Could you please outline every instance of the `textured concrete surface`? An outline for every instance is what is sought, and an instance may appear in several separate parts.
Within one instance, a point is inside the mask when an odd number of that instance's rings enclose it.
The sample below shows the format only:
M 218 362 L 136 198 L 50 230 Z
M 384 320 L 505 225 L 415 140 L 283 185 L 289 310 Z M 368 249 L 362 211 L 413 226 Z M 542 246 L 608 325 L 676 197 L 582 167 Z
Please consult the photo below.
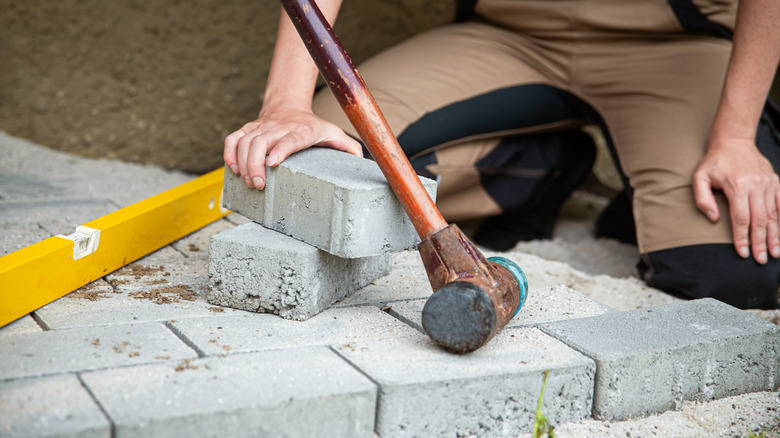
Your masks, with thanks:
M 35 321 L 31 315 L 26 315 L 0 328 L 0 336 L 11 336 L 29 333 L 39 333 L 43 332 L 42 327 Z
M 38 310 L 37 315 L 41 323 L 53 329 L 151 321 L 162 321 L 179 318 L 206 316 L 222 309 L 199 298 L 204 295 L 208 289 L 206 273 L 209 267 L 206 259 L 188 258 L 170 247 L 165 247 L 140 261 L 126 266 Z
M 326 347 L 292 349 L 226 357 L 213 357 L 181 362 L 177 364 L 162 364 L 84 373 L 81 378 L 114 423 L 117 437 L 254 436 L 317 437 L 370 437 L 374 422 L 376 389 L 373 383 Z
M 60 375 L 60 376 L 0 382 L 0 437 L 38 437 L 107 438 L 111 437 L 111 424 L 78 378 L 73 375 Z
M 2 207 L 0 214 L 0 256 L 56 234 L 68 235 L 74 231 L 75 227 L 116 209 L 139 201 L 188 181 L 192 177 L 179 172 L 170 172 L 155 168 L 102 159 L 86 159 L 54 151 L 0 131 L 0 200 Z
M 617 422 L 588 419 L 577 423 L 571 422 L 560 425 L 555 429 L 555 437 L 562 438 L 603 437 L 672 437 L 705 438 L 721 437 L 725 438 L 748 437 L 751 431 L 756 437 L 763 433 L 765 438 L 774 438 L 780 436 L 780 396 L 775 392 L 762 392 L 742 395 L 706 402 L 684 401 L 680 409 L 646 417 Z M 530 434 L 521 434 L 519 438 L 531 438 Z
M 438 437 L 471 436 L 506 437 L 531 430 L 543 378 L 543 370 L 550 370 L 543 405 L 544 413 L 557 424 L 569 421 L 576 421 L 590 416 L 595 367 L 592 361 L 532 327 L 502 331 L 484 347 L 469 355 L 453 355 L 437 347 L 426 337 L 416 332 L 414 336 L 391 338 L 380 341 L 358 342 L 339 347 L 336 351 L 377 382 L 380 388 L 377 434 L 388 437 Z
M 262 190 L 249 189 L 238 176 L 226 169 L 223 203 L 225 207 L 269 228 L 287 234 L 339 257 L 352 258 L 372 256 L 414 248 L 420 239 L 410 221 L 375 162 L 331 149 L 311 148 L 289 158 L 275 168 L 268 168 L 266 188 Z M 436 182 L 422 177 L 426 189 L 435 200 Z
M 341 346 L 354 343 L 358 341 L 390 339 L 411 335 L 415 330 L 372 306 L 345 309 L 329 309 L 303 322 L 285 320 L 272 315 L 255 315 L 244 312 L 237 314 L 220 315 L 207 318 L 191 318 L 172 322 L 173 329 L 188 340 L 194 348 L 206 355 L 228 354 L 319 345 L 328 346 Z
M 209 282 L 210 289 L 206 299 L 211 303 L 238 309 L 276 314 L 286 319 L 305 320 L 327 308 L 336 301 L 390 273 L 392 262 L 390 254 L 381 254 L 369 257 L 353 258 L 343 258 L 330 254 L 298 240 L 255 223 L 246 223 L 212 236 L 210 245 Z
M 3 353 L 3 358 L 0 362 L 0 380 L 49 375 L 139 364 L 196 357 L 195 351 L 189 348 L 166 327 L 158 322 L 109 326 L 78 328 L 0 337 L 0 349 Z
M 598 368 L 592 414 L 599 419 L 618 420 L 678 409 L 684 400 L 710 400 L 734 395 L 775 389 L 780 383 L 780 334 L 775 325 L 712 299 L 694 301 L 575 320 L 562 321 L 541 325 L 542 330 L 595 360 Z
M 9 427 L 47 437 L 38 419 L 68 436 L 88 436 L 95 428 L 88 401 L 98 408 L 115 436 L 144 435 L 160 430 L 171 436 L 193 436 L 193 424 L 205 431 L 234 431 L 263 421 L 280 431 L 268 414 L 294 424 L 303 403 L 315 423 L 347 419 L 364 436 L 376 436 L 363 424 L 397 424 L 401 421 L 388 414 L 395 404 L 383 405 L 382 385 L 392 389 L 390 401 L 433 388 L 446 405 L 457 408 L 430 410 L 429 422 L 439 428 L 457 413 L 472 422 L 481 416 L 485 427 L 458 426 L 484 436 L 529 436 L 520 426 L 534 409 L 543 366 L 555 367 L 559 379 L 547 390 L 542 411 L 555 423 L 557 437 L 744 437 L 749 430 L 780 437 L 780 402 L 776 391 L 765 390 L 713 400 L 683 400 L 677 410 L 624 421 L 606 421 L 580 416 L 581 397 L 566 405 L 558 394 L 572 394 L 582 380 L 561 381 L 572 369 L 557 369 L 569 358 L 588 359 L 547 336 L 517 336 L 539 332 L 533 327 L 508 328 L 474 356 L 454 357 L 438 350 L 397 312 L 430 296 L 430 287 L 418 256 L 414 251 L 393 254 L 393 271 L 303 323 L 207 303 L 209 243 L 212 236 L 248 221 L 234 213 L 0 329 L 0 406 L 13 399 L 13 416 L 9 419 L 0 408 L 0 436 L 10 435 Z M 681 301 L 642 284 L 632 272 L 637 256 L 614 242 L 589 238 L 593 216 L 577 216 L 581 206 L 595 204 L 592 197 L 576 195 L 565 209 L 553 240 L 533 242 L 503 254 L 525 269 L 532 291 L 525 309 L 563 325 L 589 319 L 607 321 L 639 308 Z M 104 160 L 87 160 L 61 154 L 0 134 L 0 176 L 0 237 L 5 251 L 50 236 L 39 224 L 4 221 L 6 196 L 14 195 L 13 201 L 72 199 L 71 193 L 83 193 L 83 199 L 107 199 L 118 208 L 125 199 L 140 200 L 174 186 L 172 179 L 189 180 L 189 176 Z M 306 352 L 296 373 L 332 377 L 321 396 L 302 400 L 312 394 L 289 381 L 293 401 L 259 405 L 236 393 L 236 385 L 258 389 L 255 378 L 287 396 L 286 389 L 273 385 L 287 378 L 274 367 L 298 350 Z M 712 357 L 752 357 L 762 341 L 748 325 L 732 328 L 754 338 L 752 344 L 722 343 Z M 521 397 L 491 399 L 491 403 L 464 404 L 491 386 L 501 391 L 529 391 Z M 676 320 L 670 318 L 647 333 L 665 336 L 692 318 L 683 311 Z M 373 383 L 373 409 L 365 409 L 366 392 L 352 380 L 355 372 Z M 736 315 L 756 315 L 776 321 L 780 312 L 731 311 Z M 600 303 L 618 311 L 578 319 L 588 309 L 599 312 Z M 580 303 L 582 313 L 572 312 L 567 300 Z M 491 378 L 514 372 L 520 380 Z M 63 202 L 58 216 L 68 216 L 68 202 Z M 56 233 L 71 233 L 71 223 Z M 312 423 L 299 422 L 301 433 Z M 345 398 L 327 398 L 341 391 Z M 266 370 L 261 377 L 254 369 Z
M 560 285 L 555 287 L 535 288 L 530 288 L 525 304 L 506 326 L 511 327 L 531 326 L 561 320 L 565 320 L 600 315 L 614 310 L 589 298 L 581 293 L 577 292 L 566 286 Z M 408 300 L 388 304 L 388 312 L 423 332 L 421 317 L 426 300 Z

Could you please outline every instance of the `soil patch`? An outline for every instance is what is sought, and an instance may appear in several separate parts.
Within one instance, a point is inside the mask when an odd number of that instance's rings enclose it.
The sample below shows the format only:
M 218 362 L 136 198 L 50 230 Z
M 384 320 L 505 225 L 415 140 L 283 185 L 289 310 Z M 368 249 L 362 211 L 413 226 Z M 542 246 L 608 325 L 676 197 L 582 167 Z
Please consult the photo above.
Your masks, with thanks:
M 130 264 L 116 271 L 114 275 L 121 276 L 132 276 L 137 280 L 143 277 L 157 274 L 161 273 L 165 276 L 169 276 L 171 272 L 163 272 L 164 268 L 160 266 L 134 264 Z
M 223 137 L 257 117 L 274 43 L 280 3 L 250 0 L 198 0 L 167 2 L 128 0 L 61 0 L 49 2 L 27 2 L 0 0 L 0 54 L 0 130 L 59 150 L 95 158 L 110 158 L 202 174 L 222 166 Z M 335 28 L 355 62 L 412 35 L 454 17 L 455 0 L 346 0 Z

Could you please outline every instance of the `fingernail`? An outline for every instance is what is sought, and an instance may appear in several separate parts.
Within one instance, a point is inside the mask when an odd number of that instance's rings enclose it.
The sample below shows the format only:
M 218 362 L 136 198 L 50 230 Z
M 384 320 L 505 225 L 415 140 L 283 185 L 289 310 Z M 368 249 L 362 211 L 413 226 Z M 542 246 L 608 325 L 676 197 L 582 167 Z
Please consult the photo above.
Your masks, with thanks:
M 708 218 L 712 221 L 715 221 L 715 212 L 711 210 L 708 210 L 706 214 Z
M 757 256 L 756 260 L 757 260 L 758 263 L 762 264 L 762 265 L 767 263 L 767 253 L 765 252 L 760 252 Z
M 272 154 L 268 156 L 266 161 L 267 165 L 272 166 L 276 165 L 277 164 L 279 160 L 279 156 L 276 154 Z
M 742 247 L 740 247 L 738 251 L 739 255 L 743 258 L 748 258 L 749 256 L 749 251 L 748 247 L 744 246 Z
M 776 246 L 772 248 L 771 248 L 770 252 L 772 256 L 772 257 L 776 258 L 780 257 L 780 246 Z
M 252 187 L 253 186 L 251 178 L 252 177 L 248 176 L 249 175 L 243 177 L 243 180 L 248 187 Z
M 252 180 L 256 189 L 262 189 L 264 186 L 264 182 L 263 178 L 259 177 L 253 177 Z
M 229 166 L 230 170 L 235 174 L 237 174 L 239 173 L 239 169 L 237 165 L 235 164 Z

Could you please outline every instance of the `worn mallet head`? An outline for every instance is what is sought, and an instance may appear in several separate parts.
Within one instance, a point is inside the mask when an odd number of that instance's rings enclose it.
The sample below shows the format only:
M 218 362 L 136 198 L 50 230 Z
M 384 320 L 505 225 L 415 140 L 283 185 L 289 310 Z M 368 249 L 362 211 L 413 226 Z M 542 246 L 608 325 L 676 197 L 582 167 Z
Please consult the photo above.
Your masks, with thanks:
M 481 347 L 508 323 L 524 303 L 528 288 L 524 273 L 513 261 L 499 257 L 487 259 L 474 246 L 456 225 L 450 225 L 417 245 L 434 292 L 425 304 L 422 315 L 423 327 L 431 339 L 449 351 L 460 353 L 468 353 Z

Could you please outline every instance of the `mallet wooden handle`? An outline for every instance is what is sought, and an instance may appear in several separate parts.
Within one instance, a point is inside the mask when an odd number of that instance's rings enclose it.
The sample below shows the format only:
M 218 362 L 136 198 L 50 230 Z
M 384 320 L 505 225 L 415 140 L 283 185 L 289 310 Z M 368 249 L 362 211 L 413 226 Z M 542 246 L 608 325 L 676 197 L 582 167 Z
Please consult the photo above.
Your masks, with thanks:
M 283 6 L 308 49 L 321 74 L 388 181 L 392 189 L 410 218 L 421 239 L 425 240 L 448 225 L 423 186 L 361 77 L 332 29 L 313 0 L 280 0 Z

